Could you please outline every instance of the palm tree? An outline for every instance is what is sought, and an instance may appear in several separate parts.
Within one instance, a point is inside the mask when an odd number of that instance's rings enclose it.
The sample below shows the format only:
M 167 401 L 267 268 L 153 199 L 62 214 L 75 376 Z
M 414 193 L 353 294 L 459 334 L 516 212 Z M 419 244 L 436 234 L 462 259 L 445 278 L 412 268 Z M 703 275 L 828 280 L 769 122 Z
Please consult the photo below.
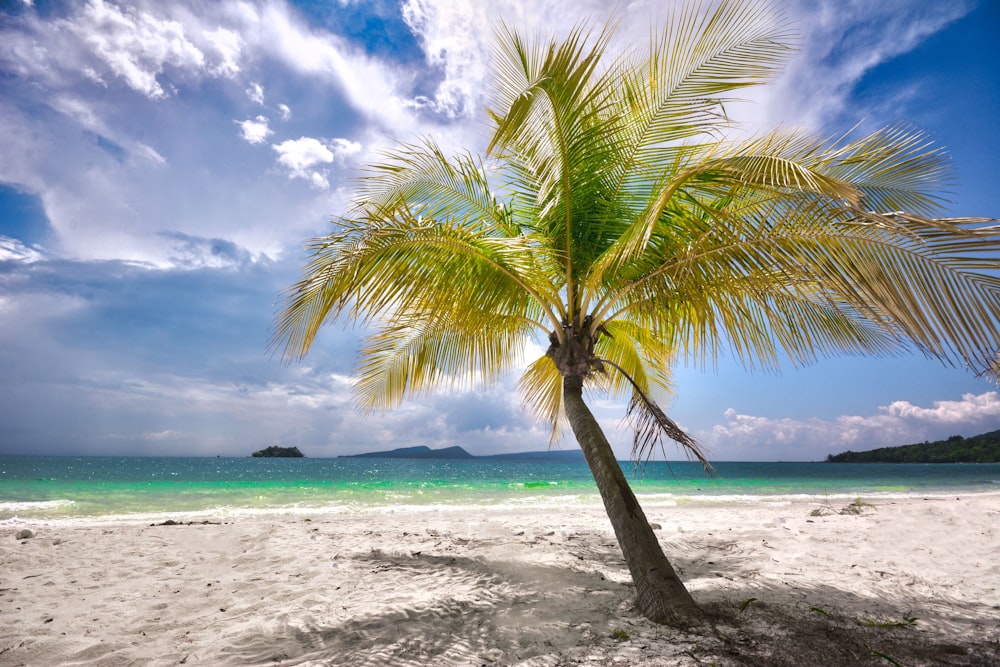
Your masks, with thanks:
M 781 20 L 760 3 L 723 0 L 714 8 L 695 6 L 677 10 L 647 52 L 609 56 L 613 28 L 576 28 L 564 40 L 528 40 L 506 25 L 498 29 L 491 107 L 492 138 L 485 158 L 469 153 L 447 156 L 431 138 L 398 146 L 368 168 L 358 187 L 355 204 L 329 235 L 314 240 L 302 279 L 290 287 L 271 342 L 287 359 L 305 356 L 321 324 L 345 316 L 372 330 L 361 353 L 354 391 L 363 410 L 382 410 L 446 384 L 489 383 L 521 367 L 525 340 L 547 336 L 549 351 L 524 369 L 519 386 L 527 406 L 558 435 L 564 420 L 571 426 L 592 472 L 636 586 L 638 609 L 655 622 L 681 625 L 699 621 L 699 609 L 668 562 L 598 423 L 582 397 L 585 388 L 631 399 L 635 457 L 642 459 L 670 438 L 707 464 L 697 445 L 658 406 L 669 389 L 669 367 L 679 359 L 711 360 L 725 348 L 750 367 L 809 362 L 828 354 L 888 354 L 911 351 L 978 369 L 994 368 L 1000 329 L 1000 282 L 996 274 L 1000 233 L 983 219 L 935 219 L 941 200 L 936 190 L 948 176 L 947 158 L 919 132 L 897 127 L 831 140 L 783 129 L 741 140 L 726 140 L 725 95 L 772 79 L 790 51 L 790 37 Z

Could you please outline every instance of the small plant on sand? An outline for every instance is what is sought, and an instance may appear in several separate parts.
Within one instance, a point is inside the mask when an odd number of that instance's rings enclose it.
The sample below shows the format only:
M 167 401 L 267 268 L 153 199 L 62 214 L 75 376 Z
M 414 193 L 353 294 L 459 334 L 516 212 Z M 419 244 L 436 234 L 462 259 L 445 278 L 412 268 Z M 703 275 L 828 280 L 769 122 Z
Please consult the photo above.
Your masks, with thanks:
M 859 515 L 864 514 L 870 511 L 877 511 L 875 505 L 870 503 L 864 502 L 860 497 L 855 499 L 852 503 L 843 508 L 840 512 L 840 514 L 850 514 Z
M 902 617 L 902 620 L 895 620 L 881 621 L 873 619 L 865 618 L 863 620 L 868 627 L 879 628 L 886 628 L 909 627 L 914 626 L 917 620 L 918 619 L 909 612 Z
M 819 507 L 810 511 L 810 516 L 829 516 L 838 514 L 843 515 L 861 515 L 878 510 L 875 505 L 864 501 L 859 497 L 838 511 L 827 500 Z
M 620 628 L 616 628 L 611 631 L 610 636 L 614 639 L 618 641 L 626 641 L 631 639 L 631 633 L 624 629 Z
M 828 516 L 836 513 L 836 511 L 831 505 L 828 492 L 824 492 L 824 502 L 817 508 L 810 512 L 810 516 Z

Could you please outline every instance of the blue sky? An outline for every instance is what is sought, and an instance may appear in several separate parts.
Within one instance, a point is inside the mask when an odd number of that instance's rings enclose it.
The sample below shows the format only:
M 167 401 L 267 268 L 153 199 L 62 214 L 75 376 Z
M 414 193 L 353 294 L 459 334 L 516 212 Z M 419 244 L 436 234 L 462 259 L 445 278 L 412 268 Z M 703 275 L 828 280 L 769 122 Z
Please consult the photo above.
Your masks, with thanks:
M 278 293 L 298 276 L 304 239 L 325 233 L 331 216 L 346 209 L 357 168 L 392 142 L 431 133 L 447 146 L 482 149 L 491 27 L 498 17 L 531 30 L 563 31 L 579 17 L 607 18 L 604 0 L 342 0 L 319 1 L 26 2 L 0 2 L 0 453 L 183 455 L 241 455 L 270 444 L 296 444 L 311 456 L 330 456 L 408 445 L 463 446 L 474 454 L 546 448 L 548 431 L 522 412 L 513 377 L 495 387 L 440 393 L 384 415 L 359 416 L 350 400 L 350 380 L 360 332 L 336 324 L 327 328 L 304 363 L 285 366 L 265 352 Z M 781 124 L 806 126 L 825 134 L 903 121 L 928 131 L 953 157 L 957 177 L 946 214 L 999 217 L 1000 82 L 994 73 L 999 57 L 1000 4 L 993 2 L 789 0 L 781 5 L 800 35 L 800 48 L 781 78 L 729 110 L 749 131 Z M 749 372 L 723 357 L 713 366 L 675 368 L 676 397 L 667 411 L 722 460 L 820 460 L 828 453 L 979 433 L 1000 428 L 1000 401 L 995 384 L 915 355 L 890 359 L 831 359 L 776 375 Z M 644 43 L 667 2 L 622 2 L 617 44 Z M 597 399 L 594 406 L 621 457 L 627 457 L 630 439 L 620 424 L 622 406 Z

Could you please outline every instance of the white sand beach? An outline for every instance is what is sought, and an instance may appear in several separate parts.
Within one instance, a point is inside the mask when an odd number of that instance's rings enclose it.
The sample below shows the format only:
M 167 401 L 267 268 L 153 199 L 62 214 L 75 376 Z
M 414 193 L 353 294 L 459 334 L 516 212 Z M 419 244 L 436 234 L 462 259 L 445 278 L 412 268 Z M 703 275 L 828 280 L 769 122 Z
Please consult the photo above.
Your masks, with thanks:
M 280 515 L 225 520 L 220 524 L 156 525 L 130 523 L 6 522 L 0 533 L 0 665 L 890 665 L 1000 665 L 1000 494 L 982 494 L 958 498 L 883 500 L 859 513 L 813 515 L 816 504 L 645 506 L 668 555 L 711 620 L 705 626 L 682 631 L 651 624 L 633 611 L 631 583 L 606 517 L 599 508 L 548 510 L 434 509 L 306 516 Z M 22 530 L 32 530 L 33 538 L 17 539 Z

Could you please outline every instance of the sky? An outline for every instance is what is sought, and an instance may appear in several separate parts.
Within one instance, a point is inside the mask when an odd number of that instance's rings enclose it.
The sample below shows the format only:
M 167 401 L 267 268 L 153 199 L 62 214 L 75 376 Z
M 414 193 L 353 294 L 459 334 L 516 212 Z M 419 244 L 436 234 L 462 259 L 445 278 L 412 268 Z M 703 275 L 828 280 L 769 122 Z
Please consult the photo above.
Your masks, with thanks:
M 564 33 L 579 20 L 606 21 L 610 4 L 601 0 L 256 0 L 88 1 L 0 0 L 0 454 L 242 456 L 270 444 L 297 445 L 307 456 L 326 457 L 406 446 L 462 446 L 474 454 L 547 449 L 549 431 L 523 411 L 513 375 L 496 386 L 442 391 L 383 414 L 361 415 L 351 401 L 351 380 L 362 330 L 329 324 L 302 363 L 285 364 L 266 351 L 280 292 L 297 278 L 304 259 L 303 241 L 329 232 L 331 217 L 348 209 L 359 168 L 396 142 L 431 134 L 447 148 L 485 149 L 490 40 L 498 18 L 529 32 Z M 782 125 L 807 127 L 825 136 L 901 122 L 925 131 L 951 154 L 956 176 L 945 215 L 1000 217 L 996 183 L 1000 170 L 999 3 L 989 0 L 776 0 L 798 35 L 798 49 L 781 76 L 728 109 L 746 133 Z M 724 355 L 708 367 L 680 364 L 673 370 L 675 396 L 666 411 L 719 460 L 822 460 L 829 454 L 1000 430 L 1000 393 L 989 380 L 917 355 L 884 359 L 834 358 L 775 374 L 749 371 Z M 621 1 L 614 48 L 646 43 L 670 1 Z M 622 405 L 596 395 L 591 403 L 621 459 L 631 451 Z M 565 436 L 558 448 L 577 446 Z M 668 458 L 684 456 L 668 445 Z

